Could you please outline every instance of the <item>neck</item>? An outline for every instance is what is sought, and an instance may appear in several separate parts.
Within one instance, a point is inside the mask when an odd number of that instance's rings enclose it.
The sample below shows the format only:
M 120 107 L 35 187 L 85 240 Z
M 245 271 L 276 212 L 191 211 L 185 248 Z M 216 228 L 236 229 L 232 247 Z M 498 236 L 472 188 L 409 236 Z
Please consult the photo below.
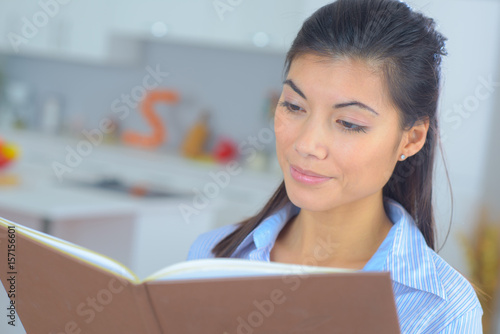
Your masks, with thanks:
M 362 269 L 366 263 L 373 255 L 387 235 L 392 225 L 384 210 L 382 192 L 376 194 L 331 210 L 322 212 L 302 210 L 286 226 L 281 232 L 277 241 L 281 250 L 282 258 L 285 262 L 356 269 Z

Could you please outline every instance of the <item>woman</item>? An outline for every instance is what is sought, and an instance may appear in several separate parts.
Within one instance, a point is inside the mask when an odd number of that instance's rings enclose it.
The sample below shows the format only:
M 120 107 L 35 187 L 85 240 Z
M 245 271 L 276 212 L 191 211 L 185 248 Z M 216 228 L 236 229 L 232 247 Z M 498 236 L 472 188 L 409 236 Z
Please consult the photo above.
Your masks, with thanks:
M 350 268 L 366 271 L 390 271 L 392 280 L 402 333 L 481 333 L 482 310 L 475 293 L 469 282 L 435 253 L 434 221 L 432 203 L 432 184 L 435 149 L 438 137 L 437 107 L 440 85 L 440 61 L 445 52 L 446 38 L 436 31 L 434 21 L 412 10 L 404 3 L 393 0 L 339 0 L 321 8 L 305 21 L 287 55 L 283 89 L 274 118 L 277 157 L 285 179 L 260 213 L 236 225 L 227 226 L 200 236 L 190 249 L 189 259 L 213 257 L 235 257 L 256 260 Z

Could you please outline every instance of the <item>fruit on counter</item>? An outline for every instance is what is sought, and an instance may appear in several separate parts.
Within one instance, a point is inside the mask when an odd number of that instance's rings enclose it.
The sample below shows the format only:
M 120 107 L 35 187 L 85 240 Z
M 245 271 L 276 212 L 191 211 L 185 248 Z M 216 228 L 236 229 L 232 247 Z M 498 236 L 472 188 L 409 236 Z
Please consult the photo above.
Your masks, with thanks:
M 208 151 L 206 148 L 206 143 L 210 133 L 208 124 L 209 112 L 205 109 L 200 115 L 198 120 L 189 130 L 181 146 L 181 152 L 183 156 L 199 161 L 210 163 L 226 163 L 231 160 L 236 158 L 237 154 L 237 144 L 232 140 L 224 137 L 218 138 L 213 149 Z
M 236 158 L 237 152 L 237 148 L 236 144 L 233 140 L 226 138 L 219 139 L 214 148 L 213 153 L 215 160 L 221 163 L 225 163 Z
M 18 157 L 19 153 L 19 149 L 15 144 L 8 142 L 5 141 L 0 138 L 0 168 L 6 167 L 8 165 Z

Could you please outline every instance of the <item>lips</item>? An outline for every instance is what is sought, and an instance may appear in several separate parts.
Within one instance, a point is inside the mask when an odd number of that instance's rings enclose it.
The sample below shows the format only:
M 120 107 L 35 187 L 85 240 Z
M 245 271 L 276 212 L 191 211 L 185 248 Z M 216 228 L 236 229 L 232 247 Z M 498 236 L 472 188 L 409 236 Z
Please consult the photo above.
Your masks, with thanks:
M 302 174 L 309 176 L 320 178 L 330 178 L 330 177 L 320 174 L 307 170 L 301 168 L 295 165 L 291 165 L 291 167 Z

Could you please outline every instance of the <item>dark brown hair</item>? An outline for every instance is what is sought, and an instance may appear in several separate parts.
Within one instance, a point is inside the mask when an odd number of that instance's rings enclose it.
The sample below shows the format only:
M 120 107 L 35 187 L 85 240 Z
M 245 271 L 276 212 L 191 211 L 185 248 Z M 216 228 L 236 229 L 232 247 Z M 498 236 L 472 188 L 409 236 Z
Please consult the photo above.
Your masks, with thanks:
M 409 129 L 417 122 L 425 119 L 429 119 L 429 128 L 424 146 L 417 154 L 397 163 L 390 179 L 383 188 L 383 195 L 396 200 L 411 214 L 430 248 L 435 249 L 435 227 L 432 200 L 433 169 L 436 145 L 439 140 L 438 121 L 436 113 L 440 88 L 440 70 L 441 56 L 446 55 L 445 46 L 446 38 L 435 30 L 434 20 L 414 11 L 405 3 L 394 0 L 339 0 L 321 8 L 311 15 L 304 23 L 287 54 L 284 70 L 286 76 L 294 59 L 305 54 L 319 55 L 328 59 L 351 58 L 361 59 L 378 66 L 383 74 L 388 92 L 398 112 L 401 131 Z M 281 208 L 290 201 L 283 181 L 265 206 L 254 216 L 240 222 L 236 230 L 220 241 L 211 251 L 217 257 L 230 257 L 245 237 L 267 217 Z

